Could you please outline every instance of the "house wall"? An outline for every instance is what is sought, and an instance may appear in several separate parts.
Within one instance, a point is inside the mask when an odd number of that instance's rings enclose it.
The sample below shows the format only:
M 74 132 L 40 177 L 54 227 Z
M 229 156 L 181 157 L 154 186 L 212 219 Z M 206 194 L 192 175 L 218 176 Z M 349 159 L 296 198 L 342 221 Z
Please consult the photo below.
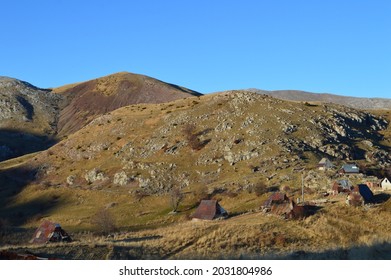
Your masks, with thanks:
M 381 186 L 383 190 L 391 190 L 391 182 L 386 178 L 381 182 Z

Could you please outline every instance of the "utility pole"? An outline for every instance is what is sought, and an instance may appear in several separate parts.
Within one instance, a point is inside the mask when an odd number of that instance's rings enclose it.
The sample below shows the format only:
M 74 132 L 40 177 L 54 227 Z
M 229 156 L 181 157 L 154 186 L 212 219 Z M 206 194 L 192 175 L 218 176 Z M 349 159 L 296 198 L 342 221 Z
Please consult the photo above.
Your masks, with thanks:
M 301 174 L 301 200 L 304 206 L 304 170 Z

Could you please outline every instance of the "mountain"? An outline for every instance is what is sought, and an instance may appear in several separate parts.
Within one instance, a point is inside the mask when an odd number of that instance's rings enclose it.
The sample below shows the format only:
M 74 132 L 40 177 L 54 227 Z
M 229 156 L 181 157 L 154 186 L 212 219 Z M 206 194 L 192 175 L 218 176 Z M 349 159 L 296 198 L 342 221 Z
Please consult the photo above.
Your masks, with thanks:
M 381 98 L 365 98 L 351 97 L 331 94 L 325 93 L 313 93 L 304 91 L 294 90 L 281 90 L 269 91 L 257 89 L 248 89 L 250 91 L 261 94 L 265 94 L 273 97 L 285 100 L 297 101 L 306 102 L 304 101 L 312 102 L 316 102 L 333 103 L 347 106 L 358 109 L 368 109 L 372 110 L 381 109 L 391 109 L 391 99 Z
M 315 106 L 286 101 L 243 91 L 233 91 L 213 95 L 184 99 L 158 105 L 126 106 L 97 118 L 85 127 L 48 151 L 64 158 L 64 162 L 55 162 L 55 158 L 45 155 L 39 156 L 42 163 L 53 164 L 58 172 L 64 171 L 63 177 L 57 175 L 54 179 L 57 184 L 64 183 L 67 176 L 73 175 L 83 180 L 86 169 L 99 169 L 106 174 L 112 174 L 124 171 L 139 181 L 141 188 L 145 185 L 151 193 L 162 193 L 161 184 L 168 172 L 189 175 L 194 183 L 198 173 L 205 177 L 219 178 L 217 185 L 222 188 L 228 182 L 240 183 L 244 178 L 258 180 L 266 174 L 272 174 L 283 165 L 286 172 L 293 172 L 292 168 L 305 165 L 306 161 L 315 165 L 320 158 L 326 156 L 337 161 L 363 161 L 378 166 L 386 166 L 391 164 L 391 156 L 387 147 L 389 139 L 381 133 L 388 128 L 388 121 L 384 118 L 362 111 L 339 105 L 330 104 Z M 249 166 L 259 166 L 260 174 L 254 174 Z M 70 174 L 67 165 L 76 168 L 80 163 L 80 169 Z M 264 164 L 271 161 L 276 164 Z M 237 171 L 241 177 L 237 178 Z
M 122 72 L 100 78 L 72 85 L 68 85 L 54 89 L 53 92 L 65 97 L 67 101 L 66 106 L 61 110 L 58 125 L 60 135 L 66 135 L 76 131 L 98 116 L 130 104 L 153 103 L 160 103 L 167 102 L 182 98 L 201 95 L 200 93 L 175 85 L 166 83 L 146 76 L 126 72 Z
M 121 225 L 137 225 L 147 218 L 151 223 L 161 219 L 161 215 L 139 216 L 139 206 L 129 201 L 130 197 L 151 196 L 157 204 L 149 206 L 159 212 L 168 210 L 158 200 L 168 195 L 175 185 L 190 194 L 188 204 L 196 203 L 196 194 L 201 188 L 210 194 L 247 192 L 256 187 L 259 182 L 265 182 L 269 187 L 287 185 L 294 189 L 300 185 L 300 175 L 297 170 L 312 170 L 322 157 L 328 157 L 338 166 L 344 162 L 355 161 L 374 174 L 386 169 L 391 164 L 388 122 L 386 118 L 348 107 L 333 104 L 311 105 L 281 100 L 245 91 L 233 91 L 217 94 L 188 98 L 160 104 L 129 105 L 98 117 L 81 129 L 49 149 L 37 155 L 20 168 L 32 175 L 23 193 L 36 199 L 50 193 L 71 191 L 72 196 L 65 199 L 61 209 L 67 208 L 72 217 L 64 212 L 51 212 L 54 219 L 82 219 L 87 226 L 91 208 L 110 203 L 112 193 L 122 212 L 128 206 L 128 214 L 120 217 Z M 78 195 L 83 202 L 77 205 Z M 33 193 L 37 187 L 42 191 Z
M 0 161 L 7 158 L 41 150 L 48 147 L 57 131 L 57 125 L 59 108 L 63 98 L 59 95 L 53 94 L 50 90 L 40 89 L 26 82 L 11 78 L 5 77 L 0 77 Z
M 52 101 L 57 108 L 53 114 L 53 132 L 57 142 L 39 152 L 0 163 L 0 245 L 7 244 L 7 248 L 22 248 L 41 220 L 57 221 L 79 241 L 73 245 L 27 247 L 32 251 L 67 258 L 154 258 L 158 259 L 179 258 L 259 257 L 296 252 L 302 256 L 335 250 L 378 244 L 391 240 L 390 202 L 357 208 L 345 206 L 345 195 L 333 196 L 326 194 L 333 182 L 341 178 L 335 171 L 344 163 L 355 162 L 365 174 L 348 177 L 354 185 L 391 174 L 391 116 L 388 110 L 367 111 L 332 103 L 287 101 L 248 91 L 232 91 L 203 95 L 143 76 L 126 73 L 119 73 L 87 82 L 70 85 L 51 90 L 41 90 L 27 84 L 17 82 L 17 91 L 3 90 L 5 98 L 18 94 L 27 100 L 26 107 L 14 101 L 16 116 L 26 114 L 33 127 L 44 127 L 45 122 L 34 122 L 41 107 L 30 96 L 42 95 L 43 104 Z M 288 221 L 260 211 L 261 204 L 276 190 L 283 190 L 295 202 L 305 190 L 305 201 L 324 201 L 321 206 L 313 206 L 311 216 L 299 221 Z M 189 220 L 200 200 L 204 198 L 217 200 L 230 213 L 230 220 L 206 223 L 194 223 Z M 96 218 L 115 223 L 118 227 L 118 234 L 96 239 L 89 233 L 99 231 Z M 329 158 L 337 168 L 328 172 L 319 172 L 316 165 L 323 156 Z M 376 200 L 383 201 L 391 197 L 386 193 L 375 193 Z M 33 114 L 27 114 L 28 103 L 35 109 Z M 151 101 L 164 101 L 173 94 L 175 100 L 159 103 Z M 142 104 L 127 104 L 141 101 L 146 96 Z M 175 204 L 180 207 L 173 212 Z M 22 116 L 16 123 L 24 121 Z
M 200 93 L 175 85 L 166 83 L 149 77 L 125 72 L 119 73 L 85 82 L 68 85 L 53 89 L 41 89 L 21 80 L 5 77 L 0 77 L 0 161 L 6 159 L 45 149 L 63 137 L 71 134 L 83 127 L 98 116 L 127 105 L 143 103 L 160 103 L 193 96 L 200 96 Z

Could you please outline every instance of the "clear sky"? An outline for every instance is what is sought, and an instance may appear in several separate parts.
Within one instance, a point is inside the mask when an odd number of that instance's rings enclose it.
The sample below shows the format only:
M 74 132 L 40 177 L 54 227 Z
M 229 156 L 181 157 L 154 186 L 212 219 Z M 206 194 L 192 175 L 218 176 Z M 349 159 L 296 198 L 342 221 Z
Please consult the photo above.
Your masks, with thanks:
M 8 76 L 27 81 L 39 87 L 54 87 L 70 83 L 88 80 L 116 72 L 125 71 L 147 75 L 161 80 L 190 88 L 204 93 L 232 89 L 256 88 L 269 90 L 292 89 L 368 97 L 391 97 L 391 1 L 387 0 L 169 0 L 93 0 L 39 0 L 33 1 L 3 0 L 0 7 L 0 76 Z

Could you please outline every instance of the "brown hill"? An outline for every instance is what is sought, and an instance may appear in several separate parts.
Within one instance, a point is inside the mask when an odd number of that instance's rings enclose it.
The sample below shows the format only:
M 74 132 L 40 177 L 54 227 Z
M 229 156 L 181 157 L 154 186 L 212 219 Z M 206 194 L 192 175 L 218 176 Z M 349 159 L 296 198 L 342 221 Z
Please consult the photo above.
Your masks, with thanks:
M 126 72 L 122 72 L 89 81 L 61 87 L 54 89 L 54 92 L 65 96 L 67 100 L 67 104 L 61 112 L 58 125 L 59 133 L 62 136 L 75 132 L 100 115 L 131 104 L 148 103 L 162 103 L 188 97 L 201 95 L 200 93 L 181 87 L 163 82 L 146 76 Z

